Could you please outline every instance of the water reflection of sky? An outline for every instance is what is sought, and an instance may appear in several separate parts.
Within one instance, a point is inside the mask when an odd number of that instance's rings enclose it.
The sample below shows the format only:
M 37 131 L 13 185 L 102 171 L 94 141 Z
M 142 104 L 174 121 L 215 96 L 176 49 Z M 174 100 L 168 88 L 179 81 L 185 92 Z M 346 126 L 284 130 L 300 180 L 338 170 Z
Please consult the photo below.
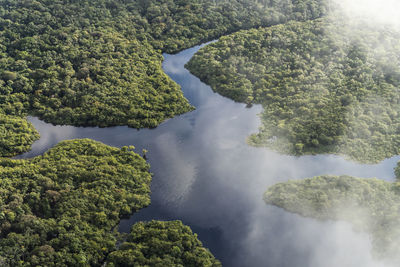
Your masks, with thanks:
M 393 180 L 393 169 L 399 157 L 386 160 L 376 165 L 363 165 L 347 161 L 340 157 L 331 155 L 296 157 L 281 155 L 264 148 L 247 147 L 245 140 L 248 135 L 257 131 L 259 121 L 257 114 L 261 112 L 261 106 L 249 108 L 213 93 L 210 89 L 182 67 L 199 47 L 174 55 L 165 55 L 164 70 L 181 85 L 185 95 L 197 110 L 166 121 L 156 129 L 137 130 L 124 127 L 100 128 L 81 128 L 66 126 L 53 126 L 42 122 L 35 118 L 29 118 L 41 134 L 41 139 L 34 144 L 31 152 L 24 154 L 21 158 L 33 156 L 42 153 L 61 140 L 79 138 L 91 138 L 113 146 L 135 145 L 139 153 L 143 147 L 149 150 L 148 155 L 154 177 L 152 185 L 152 205 L 120 223 L 121 231 L 129 231 L 130 225 L 139 220 L 161 219 L 166 220 L 179 219 L 192 227 L 206 246 L 227 266 L 267 266 L 276 267 L 311 266 L 315 267 L 352 266 L 373 266 L 369 252 L 371 246 L 367 235 L 353 232 L 348 224 L 341 222 L 320 222 L 284 212 L 280 209 L 265 205 L 262 199 L 263 192 L 273 183 L 325 174 L 344 174 L 362 177 L 378 177 L 388 180 Z

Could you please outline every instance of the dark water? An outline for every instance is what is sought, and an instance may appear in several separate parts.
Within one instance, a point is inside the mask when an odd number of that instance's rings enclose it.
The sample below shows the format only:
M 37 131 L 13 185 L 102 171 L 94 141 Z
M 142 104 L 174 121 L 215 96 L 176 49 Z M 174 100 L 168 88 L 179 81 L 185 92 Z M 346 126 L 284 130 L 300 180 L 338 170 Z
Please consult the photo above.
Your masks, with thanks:
M 183 66 L 200 47 L 196 47 L 184 51 L 176 55 L 165 55 L 164 69 L 176 82 L 180 84 L 185 95 L 197 109 L 190 113 L 168 120 L 155 129 L 136 130 L 125 127 L 99 128 L 80 128 L 68 126 L 55 126 L 44 123 L 35 118 L 29 118 L 41 135 L 41 139 L 34 144 L 31 152 L 25 154 L 19 158 L 31 157 L 42 153 L 62 140 L 78 138 L 91 138 L 113 146 L 135 145 L 139 153 L 143 147 L 149 150 L 148 157 L 154 175 L 152 185 L 152 204 L 126 220 L 121 220 L 120 231 L 129 231 L 132 224 L 138 221 L 155 219 L 168 220 L 180 219 L 197 233 L 200 239 L 225 266 L 317 267 L 350 266 L 379 266 L 372 262 L 369 252 L 371 245 L 367 235 L 353 232 L 350 226 L 343 222 L 320 222 L 284 212 L 280 209 L 265 205 L 262 199 L 263 192 L 273 183 L 325 174 L 345 174 L 363 177 L 378 177 L 388 180 L 393 180 L 393 169 L 399 157 L 386 160 L 377 165 L 362 165 L 347 161 L 340 157 L 331 155 L 296 157 L 280 155 L 267 149 L 249 147 L 244 141 L 249 134 L 256 132 L 260 123 L 257 114 L 261 112 L 261 107 L 246 108 L 244 104 L 239 104 L 212 92 L 210 88 L 189 73 Z

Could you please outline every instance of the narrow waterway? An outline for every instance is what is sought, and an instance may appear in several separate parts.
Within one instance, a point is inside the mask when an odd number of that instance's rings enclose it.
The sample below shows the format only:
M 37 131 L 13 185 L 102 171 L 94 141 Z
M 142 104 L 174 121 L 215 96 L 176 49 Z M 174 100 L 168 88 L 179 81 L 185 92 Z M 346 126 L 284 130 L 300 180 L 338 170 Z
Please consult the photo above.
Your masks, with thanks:
M 320 222 L 285 212 L 277 208 L 265 205 L 262 199 L 263 192 L 274 183 L 326 174 L 344 174 L 362 177 L 377 177 L 389 180 L 394 180 L 393 169 L 400 157 L 386 160 L 376 165 L 364 165 L 344 160 L 342 157 L 330 155 L 296 157 L 281 155 L 265 148 L 256 148 L 248 146 L 245 141 L 247 136 L 256 131 L 260 123 L 257 114 L 261 112 L 261 106 L 247 107 L 243 104 L 236 103 L 215 93 L 185 69 L 184 65 L 200 47 L 195 47 L 174 55 L 165 55 L 163 66 L 165 72 L 181 86 L 184 94 L 197 110 L 168 120 L 155 129 L 136 130 L 125 127 L 99 128 L 88 128 L 65 126 L 55 126 L 42 122 L 35 118 L 29 118 L 41 135 L 41 139 L 35 142 L 31 151 L 18 158 L 26 158 L 41 154 L 62 140 L 78 138 L 91 138 L 112 146 L 134 145 L 139 153 L 143 147 L 149 150 L 148 157 L 153 175 L 152 190 L 152 204 L 129 218 L 120 222 L 120 230 L 127 232 L 136 221 L 156 219 L 165 220 L 180 219 L 198 234 L 200 239 L 224 265 L 230 267 L 256 266 L 281 267 L 293 267 L 374 266 L 369 252 L 371 245 L 367 234 L 353 232 L 349 224 L 341 222 Z

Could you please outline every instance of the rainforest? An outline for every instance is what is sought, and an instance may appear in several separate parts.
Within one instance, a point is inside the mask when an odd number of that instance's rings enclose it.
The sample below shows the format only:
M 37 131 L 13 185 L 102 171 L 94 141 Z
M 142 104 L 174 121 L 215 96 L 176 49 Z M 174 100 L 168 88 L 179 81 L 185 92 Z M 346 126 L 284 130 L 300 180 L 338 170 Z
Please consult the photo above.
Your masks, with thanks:
M 346 176 L 319 176 L 317 177 L 277 184 L 269 188 L 264 195 L 264 199 L 267 203 L 281 207 L 288 211 L 300 214 L 299 215 L 316 218 L 322 220 L 344 220 L 350 222 L 358 230 L 367 232 L 372 236 L 373 251 L 377 257 L 389 258 L 398 262 L 400 233 L 399 224 L 400 218 L 398 213 L 399 209 L 399 184 L 386 182 L 378 179 L 365 179 Z M 400 171 L 398 166 L 396 172 Z
M 312 12 L 307 12 L 307 6 L 293 4 L 293 11 L 287 14 L 282 3 L 274 5 L 256 1 L 248 5 L 246 1 L 206 1 L 202 0 L 180 1 L 112 1 L 108 0 L 84 1 L 17 1 L 1 0 L 0 5 L 0 54 L 1 97 L 0 108 L 5 115 L 22 116 L 31 114 L 54 124 L 82 126 L 105 126 L 126 125 L 136 128 L 155 127 L 166 119 L 192 110 L 193 108 L 183 96 L 179 86 L 170 79 L 161 69 L 162 51 L 172 53 L 239 29 L 271 24 L 297 17 L 303 19 L 320 16 L 324 9 L 319 5 L 312 5 Z M 8 155 L 27 150 L 35 138 L 34 130 L 26 123 L 20 122 L 16 129 L 16 135 L 21 136 L 25 144 L 20 148 L 11 142 L 5 142 L 2 154 Z
M 216 43 L 208 46 L 199 51 L 187 65 L 190 71 L 210 85 L 219 93 L 240 102 L 262 104 L 264 110 L 261 116 L 262 124 L 260 132 L 249 137 L 249 143 L 258 146 L 268 146 L 283 152 L 297 155 L 323 153 L 341 153 L 356 161 L 374 163 L 398 154 L 400 136 L 398 114 L 400 75 L 400 61 L 396 55 L 400 52 L 400 35 L 395 32 L 357 26 L 330 19 L 319 19 L 305 22 L 290 22 L 282 25 L 239 32 L 221 39 Z
M 399 233 L 400 125 L 400 34 L 396 20 L 389 11 L 400 7 L 390 0 L 383 0 L 377 9 L 377 0 L 360 3 L 342 0 L 84 0 L 0 0 L 0 266 L 242 266 L 323 267 L 345 266 L 394 267 L 399 265 Z

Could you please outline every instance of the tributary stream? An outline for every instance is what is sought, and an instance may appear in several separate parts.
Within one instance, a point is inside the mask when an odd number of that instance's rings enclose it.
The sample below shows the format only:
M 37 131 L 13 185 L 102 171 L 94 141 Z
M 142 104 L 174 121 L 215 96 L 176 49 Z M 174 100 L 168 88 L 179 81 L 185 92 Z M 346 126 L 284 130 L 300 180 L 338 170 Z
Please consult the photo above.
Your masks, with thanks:
M 256 133 L 260 123 L 257 114 L 261 112 L 261 106 L 247 108 L 245 104 L 236 103 L 215 93 L 206 85 L 187 71 L 183 66 L 200 47 L 196 46 L 174 55 L 165 54 L 164 71 L 181 86 L 185 96 L 196 107 L 195 111 L 167 120 L 155 129 L 138 130 L 126 127 L 90 128 L 51 125 L 34 118 L 29 118 L 41 135 L 41 139 L 34 143 L 33 150 L 17 158 L 26 158 L 41 154 L 62 140 L 80 138 L 90 138 L 112 146 L 134 145 L 139 154 L 143 147 L 149 151 L 147 155 L 154 175 L 152 185 L 152 205 L 120 222 L 120 230 L 128 232 L 134 222 L 145 220 L 181 220 L 192 228 L 206 247 L 227 267 L 310 267 L 367 266 L 371 262 L 370 249 L 371 245 L 367 234 L 354 232 L 349 224 L 342 222 L 321 222 L 299 216 L 265 204 L 262 199 L 264 191 L 271 185 L 291 179 L 298 179 L 326 174 L 344 174 L 362 177 L 377 177 L 389 180 L 394 180 L 393 170 L 399 157 L 386 160 L 376 165 L 363 165 L 348 161 L 339 156 L 329 155 L 294 157 L 279 154 L 266 148 L 257 148 L 246 145 L 246 138 L 252 133 Z

